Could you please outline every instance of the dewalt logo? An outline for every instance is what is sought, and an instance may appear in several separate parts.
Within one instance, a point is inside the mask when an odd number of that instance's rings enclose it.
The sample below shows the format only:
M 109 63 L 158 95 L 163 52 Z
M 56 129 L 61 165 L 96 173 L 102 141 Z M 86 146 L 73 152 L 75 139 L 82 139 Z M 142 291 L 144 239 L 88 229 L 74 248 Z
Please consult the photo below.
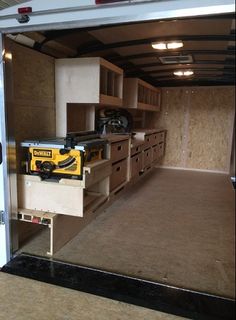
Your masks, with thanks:
M 52 150 L 40 149 L 33 149 L 33 156 L 36 157 L 51 158 L 52 158 Z

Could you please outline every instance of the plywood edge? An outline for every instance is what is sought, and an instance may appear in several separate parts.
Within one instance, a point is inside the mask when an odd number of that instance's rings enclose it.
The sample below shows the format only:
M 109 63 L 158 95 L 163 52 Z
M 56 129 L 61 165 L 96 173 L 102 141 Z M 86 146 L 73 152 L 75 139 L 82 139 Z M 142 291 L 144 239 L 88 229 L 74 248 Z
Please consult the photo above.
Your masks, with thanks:
M 122 106 L 123 102 L 123 100 L 121 98 L 117 97 L 109 96 L 102 94 L 100 94 L 100 103 L 101 105 L 116 106 Z
M 138 83 L 143 86 L 147 88 L 156 92 L 159 92 L 160 94 L 161 90 L 160 88 L 157 88 L 148 83 L 147 82 L 140 79 L 138 79 Z
M 100 63 L 102 67 L 103 66 L 106 68 L 110 69 L 112 71 L 121 75 L 123 75 L 123 70 L 115 65 L 108 61 L 103 58 L 98 58 L 100 59 Z

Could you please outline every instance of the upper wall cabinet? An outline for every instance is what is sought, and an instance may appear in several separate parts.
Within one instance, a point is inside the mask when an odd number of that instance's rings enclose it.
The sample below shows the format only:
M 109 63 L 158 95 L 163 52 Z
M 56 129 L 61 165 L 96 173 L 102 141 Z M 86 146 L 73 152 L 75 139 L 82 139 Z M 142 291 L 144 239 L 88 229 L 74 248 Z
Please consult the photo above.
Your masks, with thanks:
M 123 70 L 103 59 L 98 57 L 94 57 L 90 58 L 57 59 L 55 63 L 55 77 L 56 99 L 56 132 L 57 136 L 64 136 L 71 128 L 71 124 L 67 121 L 73 117 L 73 115 L 67 113 L 71 106 L 75 112 L 74 116 L 79 113 L 79 116 L 72 121 L 76 122 L 74 128 L 78 127 L 79 122 L 83 121 L 83 115 L 86 118 L 85 123 L 89 122 L 86 126 L 86 130 L 94 130 L 94 111 L 95 105 L 113 106 L 117 107 L 122 106 L 123 90 Z
M 140 110 L 155 111 L 160 111 L 161 94 L 161 90 L 156 88 L 155 87 L 140 79 L 136 78 L 125 78 L 124 81 L 124 90 L 123 105 L 124 107 L 140 109 Z
M 103 59 L 98 57 L 94 57 L 90 58 L 56 59 L 56 101 L 66 100 L 67 103 L 97 104 L 117 106 L 122 106 L 123 84 L 123 70 Z

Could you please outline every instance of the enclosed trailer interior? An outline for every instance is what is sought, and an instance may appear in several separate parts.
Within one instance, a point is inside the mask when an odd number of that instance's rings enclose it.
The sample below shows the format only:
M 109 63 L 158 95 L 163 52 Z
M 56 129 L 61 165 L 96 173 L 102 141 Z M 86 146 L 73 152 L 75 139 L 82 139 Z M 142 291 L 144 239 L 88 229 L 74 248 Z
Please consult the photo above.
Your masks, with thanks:
M 189 289 L 234 299 L 235 292 L 234 237 L 234 191 L 231 177 L 235 176 L 235 155 L 233 140 L 235 107 L 234 74 L 235 70 L 234 49 L 234 17 L 230 15 L 213 16 L 157 21 L 78 29 L 55 30 L 5 35 L 6 100 L 9 134 L 16 141 L 16 148 L 12 146 L 12 163 L 17 173 L 17 193 L 12 195 L 13 210 L 12 221 L 12 248 L 14 255 L 24 252 L 40 256 L 51 256 L 57 260 L 96 268 Z M 88 179 L 86 191 L 77 191 L 82 182 L 75 181 L 62 183 L 49 182 L 33 175 L 26 174 L 27 149 L 20 144 L 24 141 L 64 136 L 69 132 L 96 130 L 99 116 L 118 109 L 124 122 L 130 117 L 132 124 L 128 131 L 134 139 L 126 132 L 120 135 L 112 131 L 113 127 L 103 127 L 102 137 L 109 140 L 110 152 L 113 146 L 128 145 L 126 155 L 112 161 L 110 153 L 106 155 L 110 168 L 103 162 L 96 172 L 91 165 L 86 167 L 84 174 Z M 183 41 L 183 48 L 160 51 L 152 48 L 151 42 L 177 41 Z M 159 157 L 141 169 L 136 167 L 140 156 L 148 158 L 151 152 L 153 156 L 157 144 Z M 162 135 L 162 140 L 148 148 L 139 149 L 140 143 L 147 136 Z M 195 74 L 190 77 L 180 78 L 172 73 L 178 69 L 186 71 L 191 69 Z M 51 200 L 55 210 L 49 208 Z

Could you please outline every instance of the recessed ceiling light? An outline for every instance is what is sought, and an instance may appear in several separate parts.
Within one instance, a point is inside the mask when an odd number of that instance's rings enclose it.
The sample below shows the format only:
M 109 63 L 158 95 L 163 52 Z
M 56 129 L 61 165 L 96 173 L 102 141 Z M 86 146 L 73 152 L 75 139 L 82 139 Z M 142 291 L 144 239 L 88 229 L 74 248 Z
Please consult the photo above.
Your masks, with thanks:
M 183 47 L 183 42 L 181 41 L 175 41 L 171 42 L 168 42 L 167 45 L 167 49 L 175 49 Z
M 184 75 L 183 71 L 174 71 L 174 73 L 173 71 L 174 75 L 179 76 L 183 76 Z
M 159 42 L 160 43 L 156 42 L 151 44 L 153 45 L 152 46 L 154 49 L 163 50 L 167 49 L 166 43 L 162 42 L 163 43 Z
M 162 42 L 154 42 L 152 43 L 152 47 L 155 49 L 162 50 L 171 49 L 169 50 L 174 49 L 175 49 L 183 47 L 183 42 L 179 40 L 178 41 Z
M 184 76 L 190 76 L 194 74 L 195 73 L 191 70 L 186 70 L 188 71 L 184 71 Z
M 195 73 L 191 70 L 185 70 L 187 71 L 183 70 L 176 70 L 178 71 L 174 71 L 173 74 L 177 76 L 181 76 L 179 77 L 185 76 L 187 77 L 192 75 Z

